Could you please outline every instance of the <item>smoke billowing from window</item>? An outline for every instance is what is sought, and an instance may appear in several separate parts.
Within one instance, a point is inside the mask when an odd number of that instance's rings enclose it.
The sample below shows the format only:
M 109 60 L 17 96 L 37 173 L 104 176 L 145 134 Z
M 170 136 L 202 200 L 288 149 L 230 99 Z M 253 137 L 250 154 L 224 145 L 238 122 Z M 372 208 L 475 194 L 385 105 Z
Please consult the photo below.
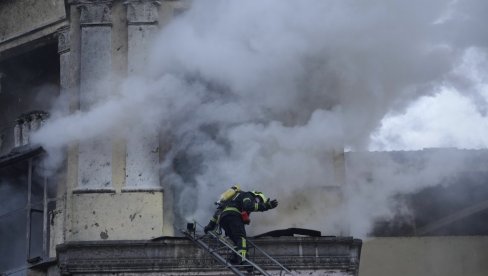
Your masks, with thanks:
M 119 93 L 100 102 L 90 110 L 54 120 L 37 134 L 37 140 L 48 148 L 55 148 L 72 142 L 108 135 L 131 135 L 131 129 L 153 129 L 156 125 L 169 146 L 161 167 L 163 183 L 174 188 L 180 219 L 196 218 L 204 224 L 212 211 L 212 204 L 221 192 L 234 183 L 240 183 L 244 189 L 256 189 L 280 200 L 280 207 L 265 215 L 255 215 L 257 231 L 293 226 L 319 229 L 331 234 L 350 231 L 352 235 L 366 235 L 374 219 L 392 212 L 387 200 L 399 192 L 411 192 L 436 183 L 446 175 L 446 168 L 436 163 L 439 158 L 425 161 L 429 166 L 419 169 L 385 165 L 378 171 L 380 182 L 370 186 L 361 174 L 363 162 L 348 162 L 345 173 L 347 187 L 344 191 L 345 205 L 324 213 L 325 205 L 342 196 L 332 186 L 340 185 L 341 176 L 335 160 L 343 151 L 421 149 L 425 147 L 450 146 L 485 148 L 486 125 L 481 125 L 476 136 L 469 135 L 470 128 L 448 128 L 426 123 L 456 120 L 465 121 L 486 119 L 486 60 L 487 34 L 483 29 L 488 20 L 484 12 L 488 7 L 485 1 L 337 1 L 195 1 L 190 9 L 165 27 L 156 41 L 144 76 L 132 76 L 118 83 Z M 451 91 L 466 102 L 458 111 L 444 110 L 440 100 L 425 104 L 426 99 L 439 99 L 444 91 Z M 437 138 L 424 137 L 424 133 Z

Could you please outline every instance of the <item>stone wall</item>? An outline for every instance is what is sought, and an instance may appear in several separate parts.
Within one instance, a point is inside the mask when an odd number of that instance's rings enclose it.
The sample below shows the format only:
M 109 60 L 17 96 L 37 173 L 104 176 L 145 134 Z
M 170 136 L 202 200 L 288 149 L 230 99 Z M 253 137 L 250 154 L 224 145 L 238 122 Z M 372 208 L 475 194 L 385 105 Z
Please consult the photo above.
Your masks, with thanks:
M 233 275 L 230 271 L 217 263 L 203 250 L 199 248 L 186 238 L 169 237 L 153 241 L 109 241 L 87 242 L 68 242 L 57 247 L 59 265 L 61 274 L 68 275 L 106 275 L 115 273 L 121 275 Z M 256 244 L 288 268 L 295 274 L 318 275 L 357 275 L 358 271 L 361 246 L 361 241 L 353 238 L 331 237 L 289 237 L 271 238 L 254 239 Z M 280 275 L 278 267 L 250 249 L 251 259 L 274 275 Z
M 481 276 L 488 275 L 488 249 L 488 236 L 444 236 L 442 237 L 400 237 L 376 238 L 365 241 L 362 252 L 359 275 L 364 276 L 409 276 L 413 275 L 418 276 L 456 276 L 460 275 L 467 276 Z

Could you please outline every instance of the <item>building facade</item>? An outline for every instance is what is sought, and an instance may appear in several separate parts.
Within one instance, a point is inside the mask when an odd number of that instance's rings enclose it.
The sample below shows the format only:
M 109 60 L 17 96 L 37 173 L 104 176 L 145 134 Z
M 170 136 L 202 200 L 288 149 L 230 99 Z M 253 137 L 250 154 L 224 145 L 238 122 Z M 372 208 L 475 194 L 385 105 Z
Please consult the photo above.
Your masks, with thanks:
M 157 32 L 189 8 L 191 2 L 170 0 L 57 0 L 49 1 L 27 0 L 0 0 L 0 274 L 5 275 L 67 275 L 71 274 L 112 275 L 228 275 L 227 271 L 180 234 L 173 210 L 173 192 L 161 182 L 159 168 L 167 146 L 164 137 L 159 133 L 142 132 L 131 139 L 110 134 L 105 137 L 74 143 L 56 153 L 31 143 L 31 134 L 45 125 L 54 109 L 65 114 L 88 110 L 108 93 L 117 94 L 117 81 L 105 81 L 108 74 L 112 80 L 121 79 L 141 73 L 148 58 L 147 52 Z M 358 239 L 342 237 L 262 237 L 255 241 L 297 274 L 318 275 L 464 275 L 475 276 L 488 275 L 486 246 L 488 230 L 485 224 L 487 208 L 485 186 L 487 158 L 484 151 L 443 150 L 440 159 L 451 160 L 456 158 L 469 164 L 469 169 L 440 185 L 417 191 L 398 199 L 409 203 L 412 213 L 389 220 L 379 221 L 364 244 Z M 340 204 L 340 185 L 348 182 L 347 173 L 355 169 L 355 163 L 369 164 L 358 174 L 372 184 L 376 181 L 375 170 L 385 164 L 396 164 L 403 167 L 423 166 L 424 157 L 436 154 L 432 151 L 418 152 L 368 153 L 350 153 L 334 155 L 334 176 L 338 185 L 327 188 L 333 205 Z M 47 156 L 58 156 L 58 165 L 54 166 L 46 161 Z M 261 265 L 278 275 L 276 268 L 261 260 Z M 446 200 L 456 193 L 458 201 Z
M 132 138 L 110 135 L 72 143 L 58 153 L 33 144 L 31 134 L 45 125 L 55 104 L 59 113 L 70 114 L 87 110 L 100 102 L 108 94 L 117 93 L 116 80 L 141 73 L 148 58 L 147 53 L 153 39 L 161 28 L 188 8 L 190 3 L 185 1 L 129 0 L 57 0 L 53 1 L 9 0 L 0 2 L 0 169 L 2 196 L 0 219 L 1 247 L 0 273 L 7 275 L 41 274 L 46 275 L 91 274 L 212 275 L 226 275 L 226 270 L 218 266 L 199 249 L 176 231 L 171 193 L 161 182 L 159 169 L 165 146 L 164 138 L 157 132 L 143 132 Z M 295 271 L 316 275 L 357 275 L 362 241 L 350 238 L 312 237 L 288 237 L 278 241 L 271 237 L 260 241 L 268 251 L 274 254 Z M 56 167 L 46 161 L 46 156 L 58 158 Z

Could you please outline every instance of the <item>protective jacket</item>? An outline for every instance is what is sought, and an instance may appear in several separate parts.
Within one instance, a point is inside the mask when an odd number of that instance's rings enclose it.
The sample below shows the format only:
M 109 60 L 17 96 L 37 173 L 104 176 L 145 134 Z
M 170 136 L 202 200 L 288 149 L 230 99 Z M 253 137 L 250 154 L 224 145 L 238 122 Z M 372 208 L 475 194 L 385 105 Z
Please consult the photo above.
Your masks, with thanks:
M 230 215 L 240 216 L 242 217 L 244 212 L 246 212 L 248 216 L 252 212 L 263 212 L 275 207 L 271 204 L 269 200 L 263 199 L 263 197 L 259 197 L 255 192 L 246 192 L 238 191 L 231 199 L 226 202 L 222 203 L 217 209 L 212 218 L 210 222 L 210 228 L 214 228 L 219 222 L 223 217 Z
M 251 212 L 260 211 L 260 212 L 268 210 L 271 207 L 266 205 L 266 202 L 262 202 L 258 200 L 255 195 L 251 192 L 239 192 L 227 203 L 222 212 L 221 217 L 228 215 L 228 214 L 232 214 L 236 213 L 240 215 L 244 211 L 249 213 Z
M 263 193 L 254 191 L 247 192 L 238 191 L 229 199 L 219 203 L 219 206 L 213 216 L 208 225 L 204 229 L 205 233 L 214 230 L 218 223 L 224 230 L 226 234 L 233 242 L 238 255 L 234 255 L 230 262 L 233 263 L 240 263 L 246 258 L 247 252 L 245 224 L 249 224 L 249 213 L 257 211 L 260 212 L 275 208 L 279 204 L 276 199 L 270 201 Z

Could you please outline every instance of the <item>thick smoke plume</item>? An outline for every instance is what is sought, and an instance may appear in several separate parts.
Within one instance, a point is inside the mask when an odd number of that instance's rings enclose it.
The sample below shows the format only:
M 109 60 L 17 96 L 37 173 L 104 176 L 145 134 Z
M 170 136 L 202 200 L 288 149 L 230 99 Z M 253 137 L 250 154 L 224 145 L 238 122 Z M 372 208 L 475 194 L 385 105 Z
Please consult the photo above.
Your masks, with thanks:
M 447 171 L 434 160 L 422 161 L 430 165 L 421 169 L 386 166 L 377 171 L 379 182 L 372 185 L 362 175 L 364 162 L 347 161 L 343 173 L 339 161 L 344 151 L 420 149 L 435 146 L 465 146 L 486 147 L 484 135 L 478 135 L 479 141 L 470 141 L 466 133 L 434 127 L 423 120 L 430 113 L 429 121 L 455 119 L 458 115 L 441 109 L 434 114 L 418 108 L 428 97 L 435 99 L 445 91 L 451 91 L 467 102 L 464 107 L 471 110 L 461 120 L 486 119 L 486 50 L 488 38 L 485 32 L 487 1 L 434 1 L 390 1 L 315 0 L 305 1 L 199 1 L 193 1 L 191 8 L 164 27 L 156 41 L 144 76 L 132 76 L 120 82 L 118 95 L 109 95 L 90 110 L 53 120 L 37 134 L 37 141 L 49 148 L 56 148 L 75 142 L 111 134 L 130 135 L 135 126 L 148 130 L 157 128 L 170 145 L 162 165 L 163 184 L 175 189 L 178 216 L 182 219 L 195 218 L 204 224 L 212 212 L 212 204 L 221 192 L 234 183 L 240 183 L 244 189 L 258 189 L 280 200 L 280 207 L 265 215 L 256 215 L 255 231 L 295 226 L 319 229 L 331 234 L 348 233 L 363 236 L 367 234 L 375 218 L 392 213 L 386 201 L 397 193 L 412 192 L 437 182 Z M 422 136 L 423 132 L 436 134 L 437 140 L 411 139 L 412 135 Z M 326 204 L 342 199 L 345 204 L 324 212 Z M 418 123 L 427 129 L 416 133 Z M 482 133 L 486 133 L 486 124 L 482 124 Z M 345 185 L 342 191 L 333 187 Z

